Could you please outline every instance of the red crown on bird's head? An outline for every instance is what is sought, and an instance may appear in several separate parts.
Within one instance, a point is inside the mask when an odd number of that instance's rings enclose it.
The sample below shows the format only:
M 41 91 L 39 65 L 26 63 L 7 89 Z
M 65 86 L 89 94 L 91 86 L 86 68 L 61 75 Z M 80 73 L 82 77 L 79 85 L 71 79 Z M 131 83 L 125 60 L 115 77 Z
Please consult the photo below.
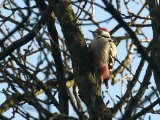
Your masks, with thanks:
M 106 28 L 102 27 L 101 27 L 96 30 L 100 30 L 104 31 L 109 32 Z

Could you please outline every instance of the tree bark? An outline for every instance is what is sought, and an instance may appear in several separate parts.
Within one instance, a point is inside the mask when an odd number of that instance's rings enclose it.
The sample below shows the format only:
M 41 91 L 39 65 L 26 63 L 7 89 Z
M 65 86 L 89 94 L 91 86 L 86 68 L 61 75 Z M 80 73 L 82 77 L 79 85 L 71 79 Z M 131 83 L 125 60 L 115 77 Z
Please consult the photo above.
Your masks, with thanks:
M 59 43 L 58 38 L 58 33 L 55 26 L 55 18 L 53 18 L 54 16 L 52 18 L 51 14 L 53 13 L 48 13 L 50 14 L 46 14 L 45 17 L 46 18 L 48 18 L 44 20 L 46 21 L 45 22 L 47 26 L 48 31 L 50 35 L 51 41 L 50 39 L 51 43 L 52 51 L 51 50 L 53 58 L 55 62 L 55 66 L 57 75 L 57 79 L 59 87 L 58 86 L 59 95 L 58 93 L 60 108 L 60 112 L 64 114 L 68 115 L 68 97 L 66 83 L 64 72 L 64 68 L 61 55 Z M 44 1 L 42 1 L 36 0 L 37 6 L 39 7 L 40 11 L 44 11 L 47 7 L 47 6 Z
M 81 99 L 86 105 L 91 119 L 98 120 L 98 119 L 105 120 L 111 120 L 112 118 L 111 111 L 105 105 L 101 96 L 101 90 L 99 85 L 97 85 L 95 80 L 91 74 L 90 69 L 89 59 L 88 55 L 88 51 L 87 46 L 82 33 L 79 27 L 76 23 L 76 17 L 71 7 L 70 0 L 61 0 L 59 1 L 54 2 L 55 4 L 54 11 L 57 18 L 60 23 L 62 29 L 63 35 L 64 33 L 65 42 L 71 56 L 72 62 L 72 64 L 76 81 L 79 89 L 79 94 Z
M 159 69 L 160 67 L 160 61 L 159 63 L 160 59 L 160 13 L 159 15 L 160 11 L 160 5 L 158 5 L 157 0 L 146 0 L 147 3 L 149 7 L 150 16 L 155 19 L 152 19 L 152 24 L 153 34 L 153 38 L 151 46 L 151 55 L 152 59 L 154 62 L 155 64 L 156 62 L 156 67 L 157 65 Z M 159 91 L 160 91 L 160 81 L 159 79 L 160 75 L 159 75 L 160 73 L 154 71 L 153 73 L 154 73 L 155 82 Z

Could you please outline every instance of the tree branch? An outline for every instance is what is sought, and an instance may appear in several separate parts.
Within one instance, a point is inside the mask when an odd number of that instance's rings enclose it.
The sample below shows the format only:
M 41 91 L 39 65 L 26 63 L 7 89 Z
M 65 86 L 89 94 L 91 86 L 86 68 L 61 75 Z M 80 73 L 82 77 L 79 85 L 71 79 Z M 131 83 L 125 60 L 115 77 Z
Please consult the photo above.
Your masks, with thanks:
M 140 62 L 136 72 L 131 82 L 130 80 L 127 87 L 127 90 L 123 97 L 121 99 L 112 109 L 112 113 L 113 115 L 116 114 L 117 111 L 122 108 L 122 105 L 126 102 L 128 102 L 129 98 L 131 95 L 133 88 L 138 80 L 139 77 L 142 70 L 144 64 L 144 60 L 142 59 Z
M 140 53 L 143 58 L 144 59 L 148 62 L 153 70 L 157 75 L 159 77 L 160 77 L 159 72 L 160 74 L 160 70 L 156 64 L 155 65 L 156 61 L 154 59 L 150 59 L 152 58 L 148 55 L 148 53 L 144 47 L 142 46 L 134 32 L 132 30 L 122 18 L 115 8 L 114 8 L 112 4 L 111 4 L 105 0 L 102 0 L 105 6 L 106 6 L 105 10 L 109 12 L 119 23 L 123 28 L 127 31 L 134 43 L 137 47 L 138 52 Z
M 65 0 L 67 1 L 57 1 L 54 10 L 55 13 L 61 26 L 63 34 L 64 34 L 66 45 L 69 51 L 71 56 L 74 73 L 77 83 L 79 90 L 80 97 L 82 100 L 86 105 L 90 115 L 91 119 L 97 119 L 101 118 L 103 120 L 111 120 L 111 114 L 110 110 L 106 107 L 101 96 L 101 93 L 100 86 L 97 85 L 95 80 L 91 74 L 90 69 L 90 67 L 86 43 L 80 29 L 77 25 L 76 22 L 76 18 L 71 7 L 70 3 L 71 1 L 69 0 Z
M 160 98 L 158 99 L 148 106 L 144 108 L 139 112 L 137 114 L 133 116 L 133 120 L 135 120 L 141 116 L 146 114 L 149 110 L 153 109 L 153 107 L 160 103 Z
M 150 82 L 149 83 L 152 74 L 150 66 L 148 65 L 145 76 L 144 77 L 143 81 L 137 93 L 134 97 L 131 98 L 125 111 L 125 113 L 123 117 L 123 120 L 127 120 L 131 118 L 132 113 L 134 109 L 138 104 L 139 101 L 144 94 L 144 93 L 146 90 Z
M 156 0 L 146 0 L 147 5 L 148 3 L 150 15 L 151 17 L 156 18 L 152 20 L 153 37 L 153 40 L 151 48 L 151 56 L 152 60 L 154 60 L 156 64 L 156 66 L 158 66 L 159 68 L 160 64 L 160 46 L 159 48 L 160 44 L 160 24 L 159 20 L 160 22 L 160 17 L 159 12 L 160 14 L 160 9 L 158 3 L 157 4 Z M 159 91 L 160 91 L 160 79 L 159 81 L 160 76 L 160 72 L 153 71 L 154 73 L 155 82 Z
M 46 19 L 45 20 L 49 34 L 50 34 L 52 51 L 51 50 L 53 58 L 55 62 L 56 71 L 57 75 L 57 78 L 59 86 L 58 89 L 59 93 L 59 97 L 60 111 L 61 113 L 68 114 L 68 97 L 66 83 L 64 72 L 64 68 L 61 56 L 60 48 L 58 38 L 58 33 L 55 26 L 55 16 L 53 16 L 52 18 L 51 13 L 47 14 L 45 16 Z M 36 0 L 36 2 L 40 10 L 40 11 L 44 11 L 46 9 L 46 5 L 44 1 L 42 1 Z M 51 2 L 50 4 L 52 4 Z

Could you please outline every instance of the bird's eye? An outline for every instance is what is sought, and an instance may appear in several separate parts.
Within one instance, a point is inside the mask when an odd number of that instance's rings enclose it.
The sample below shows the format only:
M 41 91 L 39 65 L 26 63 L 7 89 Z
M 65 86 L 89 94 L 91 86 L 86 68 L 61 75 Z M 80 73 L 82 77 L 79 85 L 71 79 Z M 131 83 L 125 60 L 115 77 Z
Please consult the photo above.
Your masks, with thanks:
M 94 33 L 96 36 L 98 34 L 96 30 Z
M 97 34 L 102 34 L 102 31 L 97 31 Z

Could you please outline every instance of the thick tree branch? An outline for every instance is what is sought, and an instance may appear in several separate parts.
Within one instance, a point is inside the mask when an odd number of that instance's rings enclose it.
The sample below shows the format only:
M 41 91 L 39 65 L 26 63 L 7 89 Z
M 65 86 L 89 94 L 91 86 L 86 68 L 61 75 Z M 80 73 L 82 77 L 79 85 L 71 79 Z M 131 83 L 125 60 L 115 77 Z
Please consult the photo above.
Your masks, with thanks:
M 68 99 L 66 83 L 65 78 L 64 72 L 64 68 L 61 56 L 60 47 L 58 39 L 58 35 L 55 25 L 55 16 L 51 16 L 51 13 L 47 14 L 45 16 L 46 19 L 45 20 L 49 34 L 50 34 L 52 51 L 51 50 L 53 58 L 55 62 L 56 71 L 58 80 L 59 88 L 58 86 L 59 96 L 60 112 L 66 114 L 68 114 Z M 36 2 L 40 10 L 40 11 L 44 11 L 46 9 L 46 5 L 44 1 L 42 1 L 36 0 Z M 52 4 L 51 2 L 50 4 Z
M 22 38 L 14 42 L 9 46 L 5 48 L 4 46 L 2 52 L 0 52 L 0 61 L 10 54 L 15 50 L 19 48 L 27 43 L 33 39 L 37 34 L 42 27 L 45 21 L 45 17 L 43 17 L 47 14 L 49 14 L 53 6 L 50 6 L 50 7 L 43 11 L 42 13 L 42 17 L 38 22 L 29 33 Z M 24 26 L 22 25 L 20 24 L 20 26 Z M 5 39 L 6 41 L 6 38 Z
M 33 39 L 39 31 L 41 29 L 42 25 L 42 21 L 40 20 L 35 26 L 27 35 L 20 39 L 14 42 L 9 46 L 5 48 L 4 47 L 1 53 L 0 51 L 0 60 L 3 60 L 6 56 L 10 55 L 13 51 L 19 48 L 27 43 L 32 40 L 33 40 Z
M 133 120 L 135 120 L 139 118 L 140 116 L 145 115 L 148 111 L 153 109 L 153 107 L 160 103 L 160 98 L 158 99 L 152 103 L 148 106 L 144 108 L 139 112 L 135 115 L 133 116 Z
M 157 2 L 157 0 L 146 0 L 146 4 L 147 3 L 149 7 L 149 11 L 152 18 L 155 18 L 152 21 L 153 36 L 153 40 L 151 48 L 151 54 L 152 60 L 154 60 L 157 66 L 160 67 L 160 61 L 159 63 L 160 59 L 160 31 L 159 33 L 160 29 L 160 8 Z M 157 86 L 157 87 L 159 90 L 160 92 L 160 79 L 159 81 L 160 75 L 159 77 L 160 73 L 160 72 L 158 72 L 154 71 L 154 74 L 155 82 Z
M 70 0 L 65 0 L 67 1 L 57 1 L 54 10 L 55 13 L 61 26 L 63 34 L 64 34 L 66 45 L 69 51 L 72 58 L 72 63 L 74 71 L 75 78 L 76 78 L 79 90 L 79 93 L 82 100 L 86 105 L 88 109 L 91 119 L 98 119 L 100 118 L 104 120 L 110 120 L 111 118 L 111 114 L 110 110 L 106 107 L 103 101 L 101 96 L 101 92 L 100 88 L 96 83 L 96 82 L 92 76 L 90 70 L 89 60 L 88 56 L 87 47 L 83 36 L 80 30 L 79 26 L 77 26 L 76 22 L 76 18 L 74 14 L 70 4 Z

